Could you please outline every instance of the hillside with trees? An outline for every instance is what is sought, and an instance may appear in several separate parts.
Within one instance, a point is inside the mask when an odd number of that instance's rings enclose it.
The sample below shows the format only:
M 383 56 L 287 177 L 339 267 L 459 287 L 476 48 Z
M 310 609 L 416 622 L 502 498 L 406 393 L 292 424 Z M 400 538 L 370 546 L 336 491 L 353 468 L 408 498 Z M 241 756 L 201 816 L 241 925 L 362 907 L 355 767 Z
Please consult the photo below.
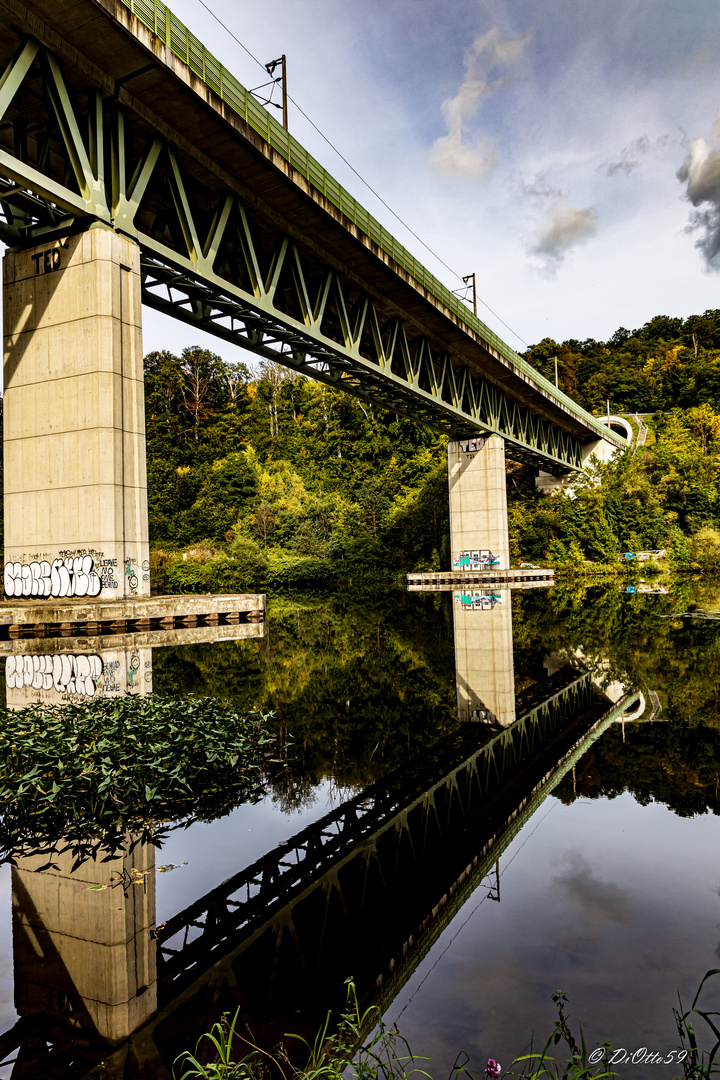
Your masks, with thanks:
M 153 570 L 160 586 L 174 590 L 219 591 L 268 585 L 326 585 L 339 575 L 353 578 L 449 565 L 445 438 L 267 361 L 253 372 L 243 363 L 229 364 L 208 350 L 190 346 L 178 357 L 163 350 L 145 358 L 149 504 Z M 545 496 L 535 491 L 533 471 L 508 462 L 508 488 L 512 557 L 559 564 L 612 563 L 621 551 L 667 547 L 677 567 L 720 569 L 720 309 L 685 319 L 657 316 L 633 333 L 621 328 L 607 342 L 545 339 L 525 354 L 546 377 L 552 377 L 557 356 L 560 387 L 589 411 L 602 414 L 608 401 L 613 412 L 644 415 L 650 434 L 645 445 L 585 474 L 571 492 Z

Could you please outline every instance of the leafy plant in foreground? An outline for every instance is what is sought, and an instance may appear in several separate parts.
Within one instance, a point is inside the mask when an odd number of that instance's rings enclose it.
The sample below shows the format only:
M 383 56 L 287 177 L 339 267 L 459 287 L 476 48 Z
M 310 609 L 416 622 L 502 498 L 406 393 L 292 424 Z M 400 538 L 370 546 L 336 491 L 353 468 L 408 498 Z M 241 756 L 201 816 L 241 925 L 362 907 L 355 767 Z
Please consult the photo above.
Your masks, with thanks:
M 720 1071 L 720 1066 L 715 1062 L 720 1049 L 720 1028 L 718 1024 L 719 1012 L 715 1011 L 711 1012 L 697 1007 L 702 992 L 706 982 L 710 978 L 720 974 L 720 969 L 711 969 L 704 975 L 689 1010 L 684 1011 L 678 994 L 679 1008 L 673 1010 L 683 1050 L 685 1050 L 687 1040 L 688 1052 L 683 1062 L 684 1076 L 688 1080 L 703 1080 L 708 1077 L 716 1076 Z M 710 1029 L 715 1039 L 715 1044 L 709 1052 L 702 1051 L 698 1044 L 692 1017 L 700 1017 Z
M 546 1077 L 550 1080 L 609 1080 L 618 1076 L 616 1072 L 607 1068 L 604 1062 L 594 1065 L 588 1060 L 588 1049 L 581 1029 L 579 1046 L 569 1027 L 565 1013 L 565 1006 L 568 1000 L 565 992 L 559 991 L 552 996 L 558 1010 L 558 1018 L 550 1035 L 541 1051 L 520 1056 L 513 1061 L 513 1065 L 522 1064 L 523 1068 L 519 1074 L 529 1080 L 539 1080 Z M 560 1061 L 549 1053 L 551 1046 L 559 1044 L 562 1040 L 570 1049 L 570 1057 L 564 1061 Z
M 128 833 L 133 835 L 133 844 L 143 841 L 158 842 L 160 831 L 173 822 L 213 818 L 231 809 L 240 800 L 258 793 L 276 739 L 267 729 L 267 717 L 258 714 L 242 715 L 234 707 L 212 698 L 165 699 L 151 695 L 108 698 L 56 706 L 34 705 L 22 711 L 0 710 L 0 854 L 52 851 L 60 838 L 81 860 L 102 846 L 112 853 L 127 846 Z
M 426 1060 L 415 1056 L 395 1025 L 387 1029 L 377 1005 L 360 1012 L 353 980 L 347 979 L 347 1008 L 333 1034 L 329 1012 L 312 1044 L 299 1035 L 288 1034 L 284 1037 L 298 1041 L 304 1049 L 305 1059 L 302 1065 L 294 1065 L 281 1042 L 270 1053 L 257 1045 L 248 1030 L 248 1038 L 239 1033 L 239 1008 L 231 1021 L 228 1014 L 197 1042 L 195 1053 L 185 1052 L 176 1059 L 173 1069 L 174 1080 L 269 1080 L 278 1076 L 283 1080 L 406 1080 L 413 1075 L 431 1080 L 430 1074 L 416 1067 L 416 1062 Z M 559 1014 L 544 1049 L 517 1057 L 504 1075 L 536 1080 L 619 1080 L 621 1074 L 607 1066 L 613 1056 L 612 1045 L 606 1042 L 589 1054 L 582 1031 L 579 1045 L 571 1031 L 565 1011 L 568 996 L 561 990 L 552 995 Z M 720 1051 L 720 1013 L 698 1008 L 698 1002 L 708 978 L 720 974 L 720 969 L 713 969 L 704 976 L 689 1010 L 673 1010 L 681 1042 L 677 1061 L 683 1064 L 684 1076 L 672 1080 L 707 1080 L 720 1072 L 716 1059 Z M 699 1048 L 692 1018 L 700 1017 L 711 1031 L 716 1043 L 709 1052 Z M 467 1055 L 459 1054 L 451 1068 L 448 1080 L 479 1075 L 467 1069 Z M 488 1060 L 483 1080 L 497 1080 L 503 1069 L 493 1058 Z M 565 1042 L 571 1056 L 563 1061 L 548 1053 L 552 1047 Z M 203 1062 L 208 1053 L 214 1060 Z
M 238 1032 L 240 1009 L 230 1021 L 227 1015 L 199 1040 L 194 1054 L 186 1052 L 176 1059 L 173 1070 L 174 1080 L 266 1080 L 273 1075 L 287 1080 L 404 1080 L 413 1075 L 430 1079 L 429 1074 L 416 1067 L 417 1059 L 396 1027 L 386 1028 L 377 1005 L 361 1012 L 353 980 L 347 979 L 347 1007 L 335 1031 L 331 1034 L 331 1017 L 329 1013 L 312 1043 L 294 1033 L 285 1036 L 301 1044 L 305 1060 L 301 1066 L 294 1065 L 281 1042 L 271 1054 L 263 1050 L 250 1038 L 246 1038 Z M 465 1072 L 464 1064 L 456 1062 L 451 1071 L 449 1080 Z M 208 1064 L 200 1062 L 206 1047 L 216 1059 Z M 240 1042 L 242 1057 L 236 1059 L 234 1048 Z

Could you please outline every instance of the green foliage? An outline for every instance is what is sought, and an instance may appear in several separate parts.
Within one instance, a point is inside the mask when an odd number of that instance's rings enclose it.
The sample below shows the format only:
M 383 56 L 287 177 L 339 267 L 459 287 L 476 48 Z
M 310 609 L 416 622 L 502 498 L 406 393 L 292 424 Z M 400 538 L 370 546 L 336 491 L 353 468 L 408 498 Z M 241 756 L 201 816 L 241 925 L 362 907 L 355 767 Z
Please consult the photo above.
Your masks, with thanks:
M 707 525 L 702 527 L 693 535 L 690 546 L 692 569 L 698 569 L 704 573 L 720 573 L 720 530 L 712 526 Z
M 287 1049 L 283 1042 L 268 1050 L 240 1033 L 240 1008 L 231 1020 L 228 1013 L 199 1039 L 194 1053 L 186 1051 L 177 1058 L 173 1067 L 173 1080 L 266 1080 L 277 1073 L 285 1080 L 405 1080 L 415 1075 L 431 1080 L 431 1075 L 417 1065 L 428 1059 L 416 1056 L 396 1026 L 386 1027 L 378 1005 L 361 1012 L 352 980 L 346 980 L 348 999 L 346 1011 L 334 1026 L 329 1012 L 312 1043 L 297 1034 L 286 1033 L 284 1038 L 292 1041 Z M 581 1029 L 579 1044 L 573 1034 L 565 1014 L 567 995 L 560 990 L 552 995 L 559 1016 L 542 1050 L 518 1056 L 504 1072 L 494 1059 L 488 1059 L 484 1080 L 497 1080 L 499 1076 L 536 1080 L 618 1080 L 623 1074 L 608 1066 L 613 1063 L 682 1065 L 683 1073 L 673 1080 L 709 1080 L 720 1072 L 716 1060 L 720 1051 L 719 1013 L 697 1006 L 707 980 L 719 974 L 720 969 L 712 969 L 703 978 L 689 1010 L 673 1009 L 681 1046 L 658 1054 L 641 1049 L 628 1060 L 628 1052 L 605 1043 L 589 1052 Z M 448 1080 L 455 1080 L 464 1074 L 473 1079 L 482 1075 L 467 1068 L 467 1056 L 460 1051 L 449 1072 Z M 694 1028 L 698 1018 L 708 1028 L 713 1045 L 709 1052 L 701 1048 Z M 549 1051 L 564 1042 L 570 1055 L 559 1059 Z
M 186 567 L 172 559 L 151 568 L 155 588 L 163 591 L 214 592 L 324 585 L 346 577 L 354 582 L 450 564 L 445 440 L 414 422 L 395 417 L 266 361 L 254 376 L 242 365 L 229 365 L 210 352 L 192 346 L 177 357 L 166 351 L 146 357 L 149 504 L 152 545 L 167 552 L 185 548 Z M 535 491 L 533 470 L 510 463 L 509 515 L 512 558 L 584 572 L 586 564 L 616 565 L 621 551 L 666 548 L 673 568 L 713 574 L 720 564 L 707 528 L 720 528 L 720 308 L 686 320 L 658 316 L 636 331 L 618 330 L 608 342 L 542 340 L 527 356 L 544 374 L 553 376 L 556 355 L 562 388 L 587 408 L 603 413 L 609 397 L 612 410 L 643 411 L 649 436 L 643 446 L 615 456 L 609 464 L 593 464 L 563 490 L 547 496 Z M 213 549 L 212 565 L 191 566 L 187 549 L 201 543 Z M 255 541 L 268 563 L 253 552 L 232 549 L 242 539 Z
M 690 1009 L 684 1011 L 681 1000 L 678 994 L 679 1009 L 673 1010 L 682 1044 L 684 1079 L 689 1080 L 704 1080 L 720 1073 L 720 1065 L 715 1063 L 720 1051 L 720 1013 L 699 1008 L 698 1004 L 707 980 L 720 974 L 720 969 L 711 969 L 705 974 L 695 995 Z M 695 1029 L 697 1016 L 712 1033 L 714 1044 L 710 1051 L 703 1051 L 699 1045 Z
M 287 1050 L 282 1043 L 269 1052 L 239 1033 L 240 1009 L 230 1021 L 228 1014 L 199 1040 L 194 1054 L 186 1052 L 177 1058 L 173 1068 L 173 1080 L 267 1080 L 276 1071 L 286 1080 L 397 1080 L 404 1080 L 415 1075 L 430 1079 L 429 1074 L 417 1068 L 417 1061 L 396 1027 L 386 1027 L 378 1005 L 361 1012 L 352 980 L 347 980 L 347 1010 L 333 1026 L 330 1013 L 312 1042 L 292 1033 L 284 1035 L 294 1043 Z M 449 1080 L 465 1071 L 463 1065 L 452 1068 Z M 302 1063 L 295 1065 L 287 1051 L 294 1057 L 298 1056 Z M 209 1056 L 215 1060 L 204 1061 Z
M 682 319 L 657 316 L 635 331 L 620 328 L 607 342 L 569 340 L 559 343 L 548 337 L 523 354 L 543 375 L 554 381 L 554 357 L 557 356 L 560 388 L 587 409 L 599 413 L 604 412 L 609 399 L 612 412 L 650 413 L 675 407 L 692 408 L 707 402 L 720 403 L 720 310 L 708 310 L 702 315 Z
M 602 1055 L 598 1061 L 589 1053 L 581 1030 L 579 1046 L 571 1031 L 564 1010 L 568 995 L 561 991 L 553 993 L 553 1000 L 558 1009 L 558 1017 L 553 1030 L 541 1051 L 524 1055 L 514 1060 L 509 1071 L 513 1075 L 513 1066 L 522 1065 L 519 1075 L 527 1080 L 540 1080 L 544 1078 L 551 1080 L 609 1080 L 620 1075 L 613 1070 L 607 1068 Z M 551 1047 L 560 1043 L 564 1041 L 570 1051 L 570 1057 L 560 1061 L 549 1053 Z
M 303 583 L 314 586 L 332 581 L 336 569 L 353 574 L 393 572 L 428 564 L 447 544 L 448 520 L 444 439 L 412 422 L 374 411 L 342 393 L 289 373 L 276 364 L 264 363 L 254 379 L 244 367 L 228 365 L 215 355 L 193 347 L 177 357 L 165 351 L 146 357 L 149 516 L 152 546 L 168 552 L 202 543 L 235 560 L 233 545 L 240 538 L 252 539 L 270 556 L 267 579 L 274 588 Z M 236 565 L 180 567 L 171 559 L 159 567 L 163 591 L 239 591 L 239 581 L 265 581 L 264 568 L 241 569 Z M 313 561 L 293 562 L 289 554 Z
M 335 566 L 329 564 L 327 560 L 310 556 L 296 555 L 271 550 L 268 562 L 267 585 L 273 589 L 288 589 L 300 587 L 315 589 L 329 586 L 335 583 L 337 571 Z
M 50 847 L 60 836 L 80 857 L 101 844 L 113 851 L 123 847 L 128 831 L 157 842 L 159 822 L 218 816 L 257 788 L 274 741 L 263 715 L 246 716 L 214 698 L 163 699 L 155 695 L 131 695 L 56 706 L 32 705 L 19 712 L 3 709 L 0 742 L 0 802 L 2 813 L 0 842 L 7 853 L 46 842 L 37 839 L 45 836 Z

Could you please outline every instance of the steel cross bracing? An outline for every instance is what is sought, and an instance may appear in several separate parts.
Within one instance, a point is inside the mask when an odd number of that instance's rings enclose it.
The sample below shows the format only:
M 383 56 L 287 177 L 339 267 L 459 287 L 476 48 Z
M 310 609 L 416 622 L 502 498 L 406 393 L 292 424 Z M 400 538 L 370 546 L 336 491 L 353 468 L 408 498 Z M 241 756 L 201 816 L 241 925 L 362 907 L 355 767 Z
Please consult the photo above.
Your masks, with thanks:
M 58 58 L 34 40 L 27 40 L 0 79 L 0 238 L 11 246 L 38 245 L 98 223 L 135 239 L 140 245 L 144 303 L 266 358 L 458 439 L 484 434 L 502 435 L 510 457 L 559 473 L 581 468 L 581 440 L 530 410 L 418 331 L 411 320 L 391 311 L 347 272 L 288 235 L 253 216 L 235 192 L 209 193 L 180 167 L 176 148 L 159 136 L 137 134 L 119 106 L 105 102 L 93 87 L 81 91 L 66 81 Z

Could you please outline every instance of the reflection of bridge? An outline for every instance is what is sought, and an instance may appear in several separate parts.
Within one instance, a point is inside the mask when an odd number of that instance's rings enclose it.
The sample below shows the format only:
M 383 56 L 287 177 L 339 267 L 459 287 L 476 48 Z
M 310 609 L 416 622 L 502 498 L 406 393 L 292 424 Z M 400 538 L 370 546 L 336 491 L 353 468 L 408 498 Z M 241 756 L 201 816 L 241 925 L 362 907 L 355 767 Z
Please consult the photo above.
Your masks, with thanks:
M 89 1031 L 85 1036 L 41 1017 L 24 1019 L 0 1040 L 0 1052 L 6 1057 L 18 1044 L 24 1047 L 12 1077 L 85 1075 L 94 1061 L 105 1060 L 108 1080 L 145 1075 L 162 1078 L 179 1045 L 211 1023 L 222 1009 L 242 1006 L 244 1016 L 261 1037 L 275 1040 L 288 1030 L 310 1030 L 331 1003 L 341 1004 L 344 977 L 352 973 L 364 1000 L 386 1007 L 466 899 L 481 883 L 514 836 L 575 761 L 631 698 L 611 707 L 594 692 L 589 677 L 567 668 L 517 698 L 518 719 L 503 731 L 479 725 L 465 725 L 406 768 L 353 798 L 169 920 L 160 934 L 157 957 L 157 1011 L 115 1050 Z M 26 969 L 16 970 L 17 981 L 42 982 L 42 960 L 25 951 Z M 66 1015 L 83 1016 L 82 1002 L 73 1002 L 72 987 L 64 987 Z M 72 1031 L 78 1064 L 69 1070 L 68 1034 Z M 89 905 L 97 894 L 85 893 Z

